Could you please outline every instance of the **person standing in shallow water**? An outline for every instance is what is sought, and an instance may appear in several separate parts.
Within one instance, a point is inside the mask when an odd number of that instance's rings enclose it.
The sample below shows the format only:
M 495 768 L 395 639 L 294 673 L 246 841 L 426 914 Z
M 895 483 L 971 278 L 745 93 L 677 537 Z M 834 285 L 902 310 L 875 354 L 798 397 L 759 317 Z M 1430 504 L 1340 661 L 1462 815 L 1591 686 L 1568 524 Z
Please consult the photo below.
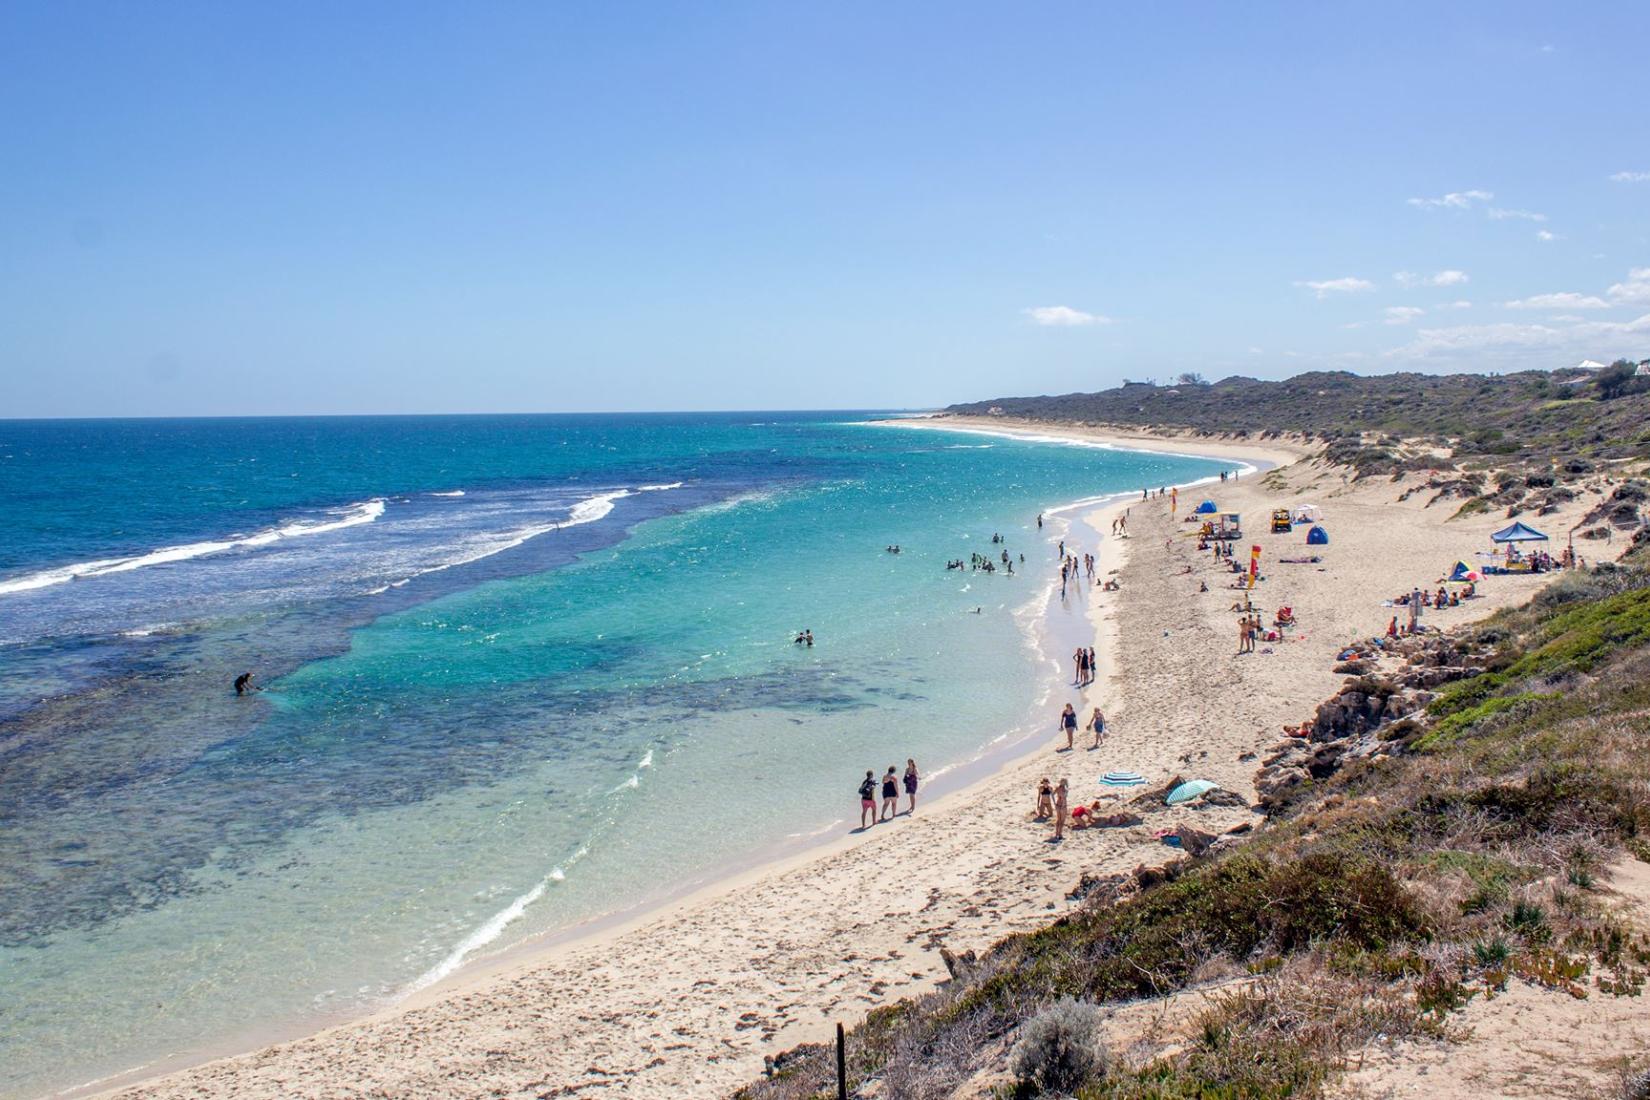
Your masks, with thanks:
M 882 784 L 882 808 L 879 821 L 886 821 L 891 817 L 897 815 L 898 785 L 896 777 L 896 768 L 891 765 L 883 777 Z
M 904 787 L 908 800 L 908 814 L 914 813 L 916 802 L 916 798 L 920 777 L 914 759 L 908 758 L 907 765 L 903 779 Z
M 859 788 L 861 803 L 861 830 L 877 822 L 875 797 L 876 789 L 876 783 L 873 770 L 868 770 Z

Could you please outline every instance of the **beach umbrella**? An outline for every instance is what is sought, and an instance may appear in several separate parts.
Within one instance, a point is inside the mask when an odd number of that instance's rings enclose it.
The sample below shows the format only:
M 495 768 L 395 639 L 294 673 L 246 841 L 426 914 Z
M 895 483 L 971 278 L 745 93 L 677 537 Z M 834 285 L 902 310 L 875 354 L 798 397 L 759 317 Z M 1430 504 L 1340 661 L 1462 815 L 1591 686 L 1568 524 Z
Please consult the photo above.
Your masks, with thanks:
M 1548 541 L 1548 536 L 1520 522 L 1515 523 L 1492 534 L 1491 539 L 1498 544 L 1524 542 Z
M 1217 512 L 1218 508 L 1216 504 L 1213 500 L 1205 500 L 1199 504 L 1195 510 L 1197 514 L 1212 514 Z
M 1210 790 L 1218 789 L 1218 785 L 1212 781 L 1204 780 L 1191 780 L 1178 786 L 1167 795 L 1166 804 L 1175 805 L 1190 801 Z
M 1105 774 L 1099 781 L 1103 784 L 1113 786 L 1130 786 L 1142 784 L 1146 781 L 1140 773 L 1129 771 L 1113 771 Z
M 1449 574 L 1448 579 L 1452 581 L 1465 581 L 1478 579 L 1478 574 L 1469 564 L 1459 559 L 1453 567 Z

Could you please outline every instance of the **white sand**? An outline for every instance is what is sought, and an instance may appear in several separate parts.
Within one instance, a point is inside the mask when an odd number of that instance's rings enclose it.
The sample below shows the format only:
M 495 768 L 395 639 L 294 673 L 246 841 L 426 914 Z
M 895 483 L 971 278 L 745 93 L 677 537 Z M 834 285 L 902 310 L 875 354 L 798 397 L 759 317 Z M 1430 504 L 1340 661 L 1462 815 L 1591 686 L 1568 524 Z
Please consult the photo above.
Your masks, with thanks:
M 970 787 L 919 809 L 918 814 L 742 876 L 598 935 L 465 972 L 387 1013 L 257 1052 L 201 1065 L 126 1089 L 120 1096 L 252 1097 L 613 1095 L 680 1098 L 720 1096 L 762 1073 L 764 1055 L 827 1036 L 830 1025 L 931 987 L 946 976 L 938 949 L 981 950 L 1004 934 L 1041 925 L 1070 905 L 1063 897 L 1084 871 L 1116 871 L 1175 857 L 1150 831 L 1185 821 L 1212 833 L 1255 816 L 1247 809 L 1165 809 L 1136 829 L 1079 831 L 1060 846 L 1049 843 L 1050 828 L 1028 820 L 1038 776 L 1070 779 L 1074 801 L 1102 793 L 1096 778 L 1108 769 L 1131 768 L 1155 781 L 1176 774 L 1209 779 L 1251 798 L 1256 761 L 1239 758 L 1276 742 L 1281 724 L 1309 716 L 1342 680 L 1331 671 L 1338 643 L 1381 630 L 1390 614 L 1380 601 L 1415 584 L 1432 584 L 1453 561 L 1485 546 L 1500 517 L 1447 522 L 1457 502 L 1422 508 L 1426 494 L 1394 504 L 1403 487 L 1383 479 L 1349 487 L 1338 471 L 1303 462 L 1287 470 L 1288 491 L 1267 491 L 1256 476 L 1208 492 L 1249 519 L 1241 549 L 1259 543 L 1266 577 L 1254 598 L 1266 610 L 1292 604 L 1301 621 L 1297 639 L 1237 657 L 1233 593 L 1161 501 L 1130 503 L 1130 539 L 1103 540 L 1100 573 L 1121 567 L 1122 592 L 1083 595 L 1103 653 L 1101 682 L 1070 697 L 1084 717 L 1095 703 L 1104 706 L 1113 728 L 1103 751 L 1056 752 L 1055 708 L 1047 715 L 1048 743 Z M 1264 521 L 1272 505 L 1308 500 L 1323 507 L 1333 544 L 1308 550 L 1302 531 L 1271 536 Z M 1542 580 L 1498 577 L 1481 586 L 1485 598 L 1425 620 L 1446 627 L 1526 598 Z M 1143 442 L 1167 449 L 1289 462 L 1298 451 L 1285 440 L 1256 445 L 1154 437 Z M 1277 562 L 1320 551 L 1322 565 Z M 1575 516 L 1550 516 L 1552 532 L 1567 531 Z M 1105 532 L 1111 514 L 1098 512 L 1089 523 Z

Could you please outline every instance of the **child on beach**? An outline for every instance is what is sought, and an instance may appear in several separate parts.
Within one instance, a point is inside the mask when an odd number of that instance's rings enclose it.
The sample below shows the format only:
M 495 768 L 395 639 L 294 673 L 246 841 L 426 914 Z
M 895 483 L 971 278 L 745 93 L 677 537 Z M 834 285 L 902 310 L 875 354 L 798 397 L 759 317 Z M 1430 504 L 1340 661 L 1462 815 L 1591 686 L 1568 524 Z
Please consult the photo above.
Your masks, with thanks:
M 1061 841 L 1066 827 L 1068 808 L 1068 781 L 1062 778 L 1056 787 L 1054 793 L 1055 834 L 1053 838 L 1055 842 Z
M 1060 717 L 1058 728 L 1064 730 L 1067 739 L 1066 750 L 1071 750 L 1074 746 L 1074 737 L 1077 727 L 1077 718 L 1073 704 L 1066 703 Z
M 908 758 L 907 765 L 903 779 L 903 784 L 909 802 L 907 814 L 915 813 L 916 797 L 920 778 L 914 759 Z
M 876 784 L 873 770 L 868 770 L 859 788 L 859 793 L 861 801 L 861 830 L 868 828 L 869 824 L 876 823 L 876 809 L 875 796 Z
M 896 778 L 896 768 L 891 765 L 884 776 L 882 782 L 882 809 L 879 821 L 885 821 L 897 814 L 898 786 Z

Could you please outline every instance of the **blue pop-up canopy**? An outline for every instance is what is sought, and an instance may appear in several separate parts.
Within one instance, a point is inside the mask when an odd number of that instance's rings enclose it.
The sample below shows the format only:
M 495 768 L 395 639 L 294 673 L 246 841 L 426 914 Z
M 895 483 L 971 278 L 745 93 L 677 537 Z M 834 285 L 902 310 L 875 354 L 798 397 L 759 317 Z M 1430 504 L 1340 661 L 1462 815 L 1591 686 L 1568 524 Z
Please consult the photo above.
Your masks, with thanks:
M 1195 510 L 1196 514 L 1210 514 L 1218 512 L 1217 504 L 1212 500 L 1205 500 L 1199 504 Z
M 1547 541 L 1549 537 L 1519 521 L 1492 534 L 1491 538 L 1496 543 Z

